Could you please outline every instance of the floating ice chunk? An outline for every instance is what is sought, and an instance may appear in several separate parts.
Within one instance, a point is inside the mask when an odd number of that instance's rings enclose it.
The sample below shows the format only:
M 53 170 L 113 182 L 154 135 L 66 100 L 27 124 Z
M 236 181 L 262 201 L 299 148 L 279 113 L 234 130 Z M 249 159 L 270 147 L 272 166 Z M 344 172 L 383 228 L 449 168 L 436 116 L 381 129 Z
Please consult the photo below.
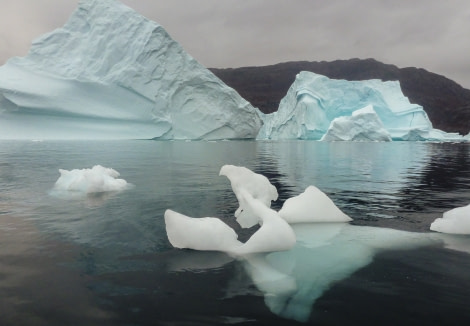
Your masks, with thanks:
M 388 131 L 384 128 L 383 124 L 373 108 L 372 104 L 361 109 L 354 111 L 351 116 L 343 116 L 335 118 L 331 123 L 325 135 L 320 139 L 323 141 L 391 141 L 392 139 Z
M 167 234 L 170 242 L 175 248 L 185 248 L 197 250 L 217 251 L 221 251 L 239 256 L 257 253 L 289 250 L 295 245 L 296 241 L 295 234 L 291 227 L 273 210 L 267 207 L 260 201 L 254 198 L 247 192 L 243 188 L 240 191 L 240 199 L 244 207 L 248 207 L 261 221 L 261 227 L 250 237 L 246 243 L 242 243 L 238 241 L 236 232 L 229 226 L 217 218 L 212 217 L 196 218 L 189 217 L 171 210 L 165 211 L 165 221 Z
M 252 195 L 243 189 L 240 189 L 239 194 L 240 205 L 250 210 L 260 221 L 261 226 L 248 240 L 244 245 L 233 250 L 233 253 L 240 255 L 265 252 L 283 251 L 292 249 L 296 242 L 296 237 L 294 232 L 288 223 L 275 211 L 266 206 L 264 203 L 259 200 L 252 197 Z
M 469 205 L 462 207 L 455 208 L 444 213 L 442 218 L 438 218 L 431 224 L 430 229 L 437 232 L 455 234 L 470 234 L 470 203 Z
M 85 194 L 121 191 L 131 186 L 126 180 L 117 178 L 121 175 L 117 171 L 111 168 L 107 168 L 100 165 L 96 165 L 92 168 L 67 170 L 59 169 L 60 175 L 59 179 L 56 182 L 52 190 L 54 193 L 65 192 L 72 192 L 80 194 Z
M 289 223 L 321 222 L 347 222 L 353 220 L 341 211 L 326 194 L 314 186 L 310 186 L 306 188 L 305 192 L 295 197 L 290 198 L 286 200 L 282 208 L 279 212 L 280 216 Z
M 169 240 L 173 247 L 180 248 L 186 248 L 204 251 L 231 251 L 243 244 L 237 240 L 238 236 L 232 228 L 219 219 L 214 217 L 192 218 L 168 209 L 164 214 L 167 234 Z
M 271 205 L 271 201 L 277 200 L 278 194 L 276 187 L 272 185 L 268 179 L 263 175 L 255 173 L 245 167 L 229 165 L 223 165 L 218 175 L 224 175 L 230 180 L 232 189 L 236 196 L 239 203 L 239 208 L 236 210 L 235 215 L 238 223 L 244 228 L 249 228 L 259 223 L 259 219 L 255 213 L 251 211 L 250 207 L 243 206 L 240 193 L 241 189 L 245 189 L 253 198 L 258 200 L 269 208 Z

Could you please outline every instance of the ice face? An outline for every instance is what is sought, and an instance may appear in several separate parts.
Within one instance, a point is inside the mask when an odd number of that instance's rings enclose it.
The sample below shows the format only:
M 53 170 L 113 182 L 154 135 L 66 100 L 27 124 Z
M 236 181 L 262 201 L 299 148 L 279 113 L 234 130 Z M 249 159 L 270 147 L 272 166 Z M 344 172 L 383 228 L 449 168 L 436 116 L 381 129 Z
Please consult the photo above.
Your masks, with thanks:
M 255 109 L 235 91 L 226 85 L 184 51 L 182 47 L 169 36 L 162 26 L 147 19 L 115 0 L 82 0 L 66 25 L 34 41 L 28 55 L 23 58 L 13 58 L 0 68 L 0 138 L 53 139 L 143 139 L 206 139 L 255 138 L 262 123 Z
M 335 133 L 334 138 L 351 138 L 350 131 L 340 130 L 343 125 L 354 125 L 354 120 L 363 119 L 366 124 L 373 124 L 360 131 L 360 140 L 367 138 L 375 139 L 378 135 L 373 127 L 381 127 L 372 115 L 358 115 L 351 117 L 355 111 L 371 105 L 384 127 L 393 140 L 426 140 L 430 139 L 445 140 L 454 139 L 462 141 L 462 137 L 456 134 L 447 134 L 441 131 L 433 129 L 431 122 L 422 107 L 416 104 L 411 104 L 401 91 L 399 81 L 389 81 L 385 82 L 378 80 L 352 81 L 330 79 L 324 76 L 304 71 L 297 75 L 296 79 L 285 96 L 281 101 L 278 111 L 271 114 L 262 115 L 264 124 L 258 135 L 258 139 L 307 139 L 320 140 L 324 136 L 327 141 Z M 332 125 L 333 120 L 340 117 L 350 117 L 350 119 L 344 118 Z M 386 133 L 379 131 L 380 138 L 384 137 Z M 373 132 L 373 135 L 365 135 L 361 132 Z M 330 128 L 329 136 L 325 135 Z M 346 132 L 346 136 L 340 132 Z
M 437 232 L 455 234 L 470 234 L 470 205 L 455 208 L 444 213 L 442 218 L 438 218 L 431 224 L 430 229 Z
M 354 111 L 351 116 L 343 116 L 333 119 L 326 133 L 321 138 L 322 141 L 391 141 L 392 139 L 390 135 L 383 125 L 376 113 L 372 105 L 369 105 L 364 108 Z

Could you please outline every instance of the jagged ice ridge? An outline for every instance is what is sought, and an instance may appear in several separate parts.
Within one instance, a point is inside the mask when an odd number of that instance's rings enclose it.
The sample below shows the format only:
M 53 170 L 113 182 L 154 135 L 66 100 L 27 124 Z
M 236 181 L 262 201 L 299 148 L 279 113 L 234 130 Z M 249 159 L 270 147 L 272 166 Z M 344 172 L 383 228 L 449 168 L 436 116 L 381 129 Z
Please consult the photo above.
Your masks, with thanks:
M 35 40 L 28 55 L 22 58 L 13 58 L 0 68 L 0 138 L 33 138 L 46 139 L 95 138 L 190 139 L 255 138 L 261 125 L 261 121 L 254 108 L 234 90 L 226 85 L 193 58 L 158 24 L 145 18 L 128 7 L 115 0 L 80 0 L 78 7 L 64 26 Z

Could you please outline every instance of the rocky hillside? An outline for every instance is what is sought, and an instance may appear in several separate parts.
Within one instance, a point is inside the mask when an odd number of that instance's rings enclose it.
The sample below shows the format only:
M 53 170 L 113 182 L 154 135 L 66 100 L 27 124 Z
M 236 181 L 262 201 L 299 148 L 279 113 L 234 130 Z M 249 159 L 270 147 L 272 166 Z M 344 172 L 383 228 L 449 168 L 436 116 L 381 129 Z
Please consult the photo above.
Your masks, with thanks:
M 302 71 L 310 71 L 336 79 L 357 80 L 373 79 L 392 80 L 399 80 L 403 92 L 411 102 L 422 105 L 432 122 L 434 127 L 449 132 L 458 132 L 466 135 L 470 130 L 470 90 L 464 88 L 446 77 L 417 68 L 399 68 L 393 65 L 381 63 L 373 59 L 352 59 L 327 62 L 290 62 L 267 66 L 220 69 L 209 69 L 228 85 L 235 89 L 246 99 L 265 113 L 277 111 L 280 100 L 286 95 L 288 89 L 295 79 L 296 74 Z

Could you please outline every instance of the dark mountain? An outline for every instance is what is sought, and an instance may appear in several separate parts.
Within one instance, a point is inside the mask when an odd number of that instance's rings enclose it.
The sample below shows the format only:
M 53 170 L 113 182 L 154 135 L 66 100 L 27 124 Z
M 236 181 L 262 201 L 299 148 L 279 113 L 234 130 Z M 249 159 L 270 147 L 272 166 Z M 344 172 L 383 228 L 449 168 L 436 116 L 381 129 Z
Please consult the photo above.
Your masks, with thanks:
M 392 80 L 399 80 L 402 90 L 412 103 L 420 104 L 424 108 L 432 122 L 434 127 L 449 132 L 458 132 L 466 135 L 470 130 L 470 90 L 464 88 L 446 77 L 417 68 L 399 68 L 393 65 L 381 63 L 373 59 L 351 59 L 328 62 L 324 61 L 320 62 L 290 62 L 267 66 L 220 69 L 213 68 L 209 69 L 228 85 L 235 89 L 242 96 L 265 113 L 270 113 L 277 110 L 280 101 L 286 94 L 289 88 L 294 81 L 296 74 L 302 71 L 309 71 L 324 75 L 330 78 L 351 80 L 381 79 L 385 81 Z

